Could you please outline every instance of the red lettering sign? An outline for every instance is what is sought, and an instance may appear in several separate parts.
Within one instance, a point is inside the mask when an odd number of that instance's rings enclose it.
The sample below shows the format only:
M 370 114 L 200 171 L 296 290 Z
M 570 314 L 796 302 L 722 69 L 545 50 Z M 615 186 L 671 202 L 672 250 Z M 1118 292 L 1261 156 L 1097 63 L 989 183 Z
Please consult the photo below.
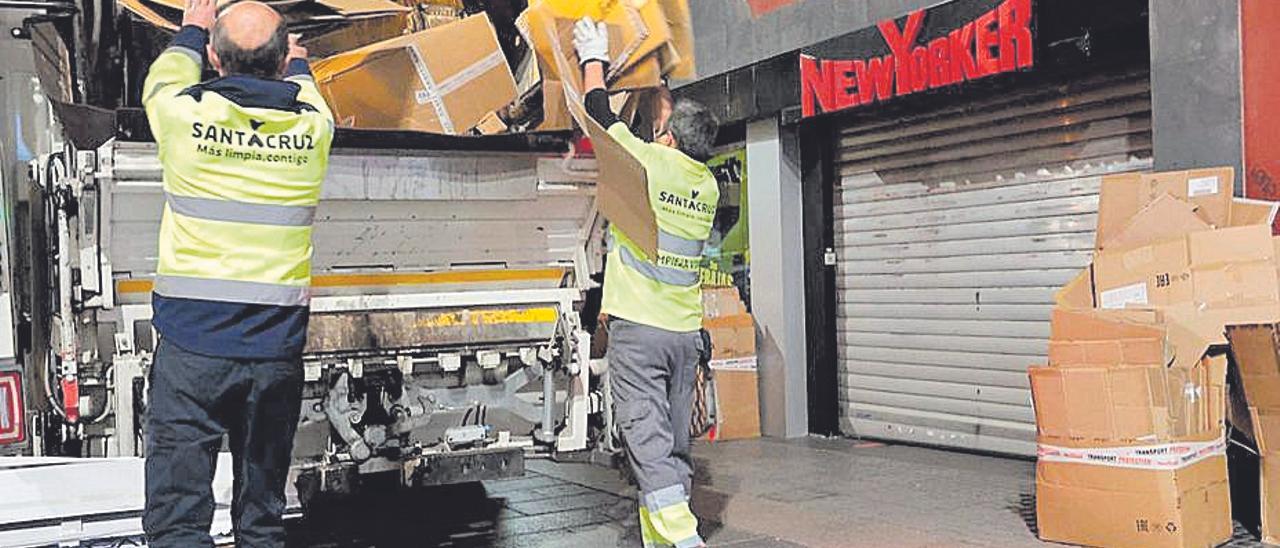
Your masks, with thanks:
M 882 21 L 877 27 L 891 54 L 883 56 L 856 60 L 827 60 L 804 54 L 800 55 L 801 100 L 802 112 L 805 117 L 881 102 L 931 89 L 940 88 L 1035 66 L 1032 26 L 1032 0 L 1006 0 L 994 9 L 928 43 L 919 43 L 926 16 L 925 10 L 910 12 L 901 28 L 895 20 Z

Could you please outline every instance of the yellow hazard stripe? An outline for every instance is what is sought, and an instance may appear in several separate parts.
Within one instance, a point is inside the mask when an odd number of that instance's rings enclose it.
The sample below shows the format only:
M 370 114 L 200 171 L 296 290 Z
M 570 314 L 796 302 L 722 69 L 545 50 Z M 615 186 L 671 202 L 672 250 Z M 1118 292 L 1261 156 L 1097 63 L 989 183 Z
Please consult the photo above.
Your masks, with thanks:
M 558 315 L 555 308 L 535 308 L 525 309 L 469 310 L 465 311 L 447 312 L 420 319 L 417 323 L 417 327 L 428 328 L 441 328 L 471 326 L 487 326 L 509 324 L 551 323 L 558 320 Z
M 511 270 L 504 269 L 490 270 L 436 272 L 424 273 L 329 274 L 313 276 L 312 286 L 319 288 L 372 286 L 404 286 L 413 285 L 540 281 L 555 281 L 563 279 L 566 270 L 552 268 L 546 269 Z M 150 293 L 153 289 L 153 281 L 149 279 L 129 279 L 116 282 L 116 292 L 122 294 Z

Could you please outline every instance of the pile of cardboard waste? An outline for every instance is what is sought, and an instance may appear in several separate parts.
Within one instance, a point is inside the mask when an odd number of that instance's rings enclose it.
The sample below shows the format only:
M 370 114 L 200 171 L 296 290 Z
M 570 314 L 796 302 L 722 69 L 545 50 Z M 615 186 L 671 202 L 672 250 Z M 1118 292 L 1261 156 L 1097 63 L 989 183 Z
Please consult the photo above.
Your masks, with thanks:
M 265 0 L 284 14 L 291 32 L 299 33 L 313 58 L 313 72 L 341 127 L 418 131 L 453 135 L 492 134 L 573 129 L 573 121 L 567 103 L 565 80 L 570 80 L 570 89 L 582 89 L 572 42 L 573 23 L 587 15 L 607 24 L 611 38 L 611 63 L 607 78 L 617 109 L 632 115 L 640 108 L 642 92 L 660 86 L 664 78 L 691 79 L 694 69 L 688 0 L 539 0 L 486 3 L 457 0 Z M 122 5 L 150 25 L 172 31 L 178 28 L 184 0 L 121 0 Z M 561 57 L 572 70 L 561 70 L 556 57 Z
M 710 366 L 715 377 L 716 426 L 708 435 L 717 441 L 760 437 L 760 424 L 756 342 L 754 321 L 736 287 L 703 288 L 704 328 L 710 336 L 713 346 Z
M 1263 452 L 1280 450 L 1280 364 L 1276 323 L 1280 321 L 1279 241 L 1271 237 L 1276 204 L 1232 198 L 1233 170 L 1226 168 L 1178 172 L 1112 175 L 1102 178 L 1096 244 L 1092 264 L 1057 294 L 1047 364 L 1029 369 L 1038 429 L 1037 506 L 1039 533 L 1044 540 L 1095 546 L 1214 546 L 1232 538 L 1231 500 L 1225 452 L 1227 422 L 1254 434 Z M 1266 489 L 1280 479 L 1280 460 L 1262 458 L 1264 535 L 1274 539 L 1280 532 L 1280 489 Z M 1248 401 L 1230 405 L 1226 383 L 1228 368 L 1238 366 Z

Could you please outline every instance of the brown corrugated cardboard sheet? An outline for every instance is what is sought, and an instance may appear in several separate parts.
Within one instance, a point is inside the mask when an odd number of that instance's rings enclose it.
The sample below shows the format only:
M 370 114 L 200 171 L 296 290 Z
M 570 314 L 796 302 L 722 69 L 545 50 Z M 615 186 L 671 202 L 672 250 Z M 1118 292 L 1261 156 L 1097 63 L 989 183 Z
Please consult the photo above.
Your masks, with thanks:
M 1099 250 L 1107 251 L 1129 249 L 1149 245 L 1181 235 L 1214 228 L 1199 216 L 1194 205 L 1167 194 L 1163 194 L 1154 201 L 1148 204 L 1133 217 L 1112 237 L 1098 246 Z
M 595 151 L 599 171 L 596 188 L 598 208 L 605 217 L 625 233 L 649 257 L 657 257 L 657 220 L 652 206 L 649 200 L 647 172 L 641 163 L 585 112 L 580 89 L 573 81 L 563 81 L 562 85 L 565 101 L 574 120 L 590 138 Z M 565 52 L 573 48 L 569 43 L 562 43 L 554 51 L 554 60 L 564 73 L 570 72 L 570 65 Z M 554 36 L 555 28 L 549 22 L 542 28 L 546 36 Z
M 572 24 L 583 15 L 603 10 L 603 22 L 607 25 L 610 35 L 610 71 L 608 78 L 611 83 L 621 77 L 635 65 L 654 55 L 674 38 L 663 3 L 656 0 L 634 0 L 625 2 L 606 2 L 592 10 L 577 5 L 568 10 L 562 2 L 533 1 L 521 15 L 519 24 L 538 54 L 544 76 L 550 79 L 563 80 L 566 74 L 572 75 L 574 71 L 561 71 L 554 58 L 557 47 L 563 40 L 549 38 L 537 29 L 550 25 L 561 33 L 571 33 Z M 687 0 L 676 0 L 686 5 L 682 8 L 687 12 Z
M 1273 544 L 1280 544 L 1280 325 L 1270 324 L 1232 326 L 1228 328 L 1231 350 L 1238 366 L 1251 420 L 1252 433 L 1261 457 L 1260 490 L 1263 541 Z
M 1280 321 L 1280 242 L 1269 233 L 1276 205 L 1231 198 L 1233 170 L 1222 168 L 1168 173 L 1115 175 L 1104 177 L 1094 260 L 1055 295 L 1047 365 L 1029 369 L 1041 454 L 1037 469 L 1037 509 L 1042 539 L 1091 546 L 1214 546 L 1229 539 L 1232 533 L 1225 453 L 1227 345 L 1239 366 L 1253 430 L 1262 449 L 1264 534 L 1273 539 L 1272 528 L 1280 528 L 1280 349 L 1275 324 Z
M 1189 202 L 1195 206 L 1197 212 L 1206 222 L 1215 227 L 1229 227 L 1229 215 L 1234 177 L 1234 169 L 1228 167 L 1187 171 L 1159 173 L 1128 173 L 1103 177 L 1099 209 L 1097 242 L 1106 243 L 1125 226 L 1142 208 L 1166 194 Z
M 494 30 L 486 14 L 479 14 L 454 23 L 378 43 L 322 60 L 313 66 L 313 73 L 340 126 L 373 129 L 406 129 L 437 133 L 461 134 L 471 129 L 489 113 L 510 104 L 516 95 L 514 78 L 503 56 Z M 433 55 L 429 52 L 449 50 L 451 55 Z

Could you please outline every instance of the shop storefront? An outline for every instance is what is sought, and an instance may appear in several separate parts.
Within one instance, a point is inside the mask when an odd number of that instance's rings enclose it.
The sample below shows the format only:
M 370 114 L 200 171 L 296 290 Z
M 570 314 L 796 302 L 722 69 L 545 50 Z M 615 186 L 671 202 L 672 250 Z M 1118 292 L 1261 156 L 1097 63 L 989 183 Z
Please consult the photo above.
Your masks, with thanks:
M 803 221 L 782 219 L 784 233 L 790 223 L 802 223 L 803 264 L 757 265 L 765 277 L 803 285 L 803 318 L 794 317 L 790 302 L 768 303 L 768 308 L 788 310 L 766 331 L 802 321 L 809 431 L 1013 454 L 1034 454 L 1035 429 L 1026 368 L 1044 360 L 1053 293 L 1090 261 L 1101 174 L 1152 169 L 1154 152 L 1151 53 L 1147 1 L 955 0 L 903 14 L 688 87 L 685 94 L 713 104 L 729 121 L 746 121 L 749 130 L 776 123 L 782 180 L 762 174 L 758 184 L 802 187 L 798 206 L 764 204 L 752 213 L 768 225 L 761 208 L 803 213 Z M 770 371 L 769 349 L 761 347 L 762 389 L 766 414 L 792 410 L 792 387 L 767 386 L 793 378 Z M 789 360 L 785 342 L 779 345 L 780 362 Z M 788 278 L 787 269 L 804 271 L 799 278 Z M 756 317 L 770 316 L 762 301 Z M 768 164 L 750 156 L 745 163 Z
M 800 55 L 801 103 L 806 122 L 826 114 L 834 145 L 832 228 L 835 257 L 835 347 L 841 432 L 850 435 L 1018 454 L 1034 454 L 1035 421 L 1027 382 L 1026 367 L 1044 360 L 1053 292 L 1090 262 L 1101 174 L 1150 168 L 1152 152 L 1150 76 L 1145 41 L 1123 41 L 1125 33 L 1147 29 L 1138 12 L 1107 30 L 1077 35 L 1054 4 L 1007 0 L 950 2 L 804 50 Z M 1097 51 L 1099 38 L 1130 47 L 1113 51 Z

